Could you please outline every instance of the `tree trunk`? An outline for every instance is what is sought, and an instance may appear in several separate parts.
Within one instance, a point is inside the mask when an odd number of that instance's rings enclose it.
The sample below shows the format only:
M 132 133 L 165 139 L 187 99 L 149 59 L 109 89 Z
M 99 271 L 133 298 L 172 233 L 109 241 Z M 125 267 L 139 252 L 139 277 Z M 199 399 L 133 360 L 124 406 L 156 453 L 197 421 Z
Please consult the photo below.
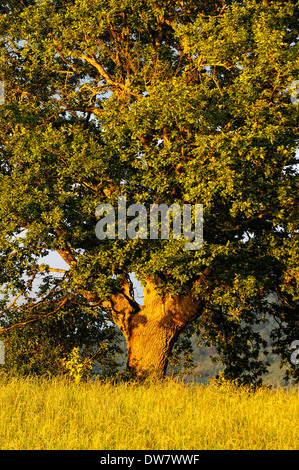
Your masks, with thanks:
M 168 294 L 162 295 L 157 293 L 154 283 L 148 278 L 144 291 L 144 307 L 137 304 L 131 295 L 132 287 L 128 281 L 124 286 L 123 292 L 113 297 L 105 306 L 109 308 L 113 319 L 126 338 L 127 342 L 127 369 L 140 377 L 150 375 L 161 377 L 165 374 L 169 355 L 176 339 L 185 326 L 200 315 L 202 311 L 202 302 L 193 298 L 191 294 L 187 296 L 175 296 Z
M 186 325 L 201 315 L 203 308 L 203 302 L 197 299 L 192 295 L 192 291 L 187 295 L 158 294 L 155 283 L 152 278 L 147 278 L 144 288 L 144 306 L 140 306 L 134 299 L 132 283 L 127 275 L 123 275 L 123 289 L 105 301 L 99 301 L 98 295 L 83 291 L 79 291 L 90 301 L 94 301 L 110 313 L 113 321 L 121 330 L 127 341 L 127 369 L 139 376 L 150 375 L 163 376 L 166 371 L 168 358 L 176 339 Z M 71 265 L 76 262 L 70 252 L 61 250 L 57 251 L 67 263 Z M 206 285 L 207 277 L 211 274 L 211 270 L 208 266 L 195 282 Z
M 141 314 L 138 314 L 132 318 L 131 329 L 127 337 L 127 369 L 137 375 L 145 375 L 143 376 L 153 375 L 161 377 L 165 374 L 169 357 L 174 343 L 180 331 L 176 328 L 172 327 L 170 328 L 163 324 L 163 321 L 158 321 L 149 317 L 144 310 Z

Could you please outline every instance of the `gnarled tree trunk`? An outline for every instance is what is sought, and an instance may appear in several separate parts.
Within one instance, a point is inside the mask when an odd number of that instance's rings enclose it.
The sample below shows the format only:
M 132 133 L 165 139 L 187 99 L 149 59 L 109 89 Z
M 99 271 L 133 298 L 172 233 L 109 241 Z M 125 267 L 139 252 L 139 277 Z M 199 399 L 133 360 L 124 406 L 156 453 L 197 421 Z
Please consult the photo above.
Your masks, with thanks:
M 122 290 L 117 294 L 112 296 L 109 300 L 100 302 L 102 307 L 111 314 L 112 319 L 125 336 L 127 343 L 127 368 L 139 376 L 150 375 L 163 376 L 166 370 L 168 358 L 176 339 L 186 325 L 201 315 L 203 308 L 203 302 L 193 297 L 192 293 L 184 295 L 159 294 L 153 279 L 147 278 L 144 288 L 144 305 L 140 306 L 134 299 L 132 282 L 125 276 Z M 60 249 L 59 253 L 66 262 L 71 266 L 75 261 L 72 254 Z M 199 283 L 205 284 L 208 276 L 212 273 L 207 267 L 198 280 Z M 87 292 L 80 292 L 90 301 L 99 302 L 97 295 Z
M 202 311 L 202 302 L 193 298 L 191 294 L 186 296 L 175 296 L 168 294 L 162 295 L 158 293 L 152 280 L 148 278 L 144 290 L 144 307 L 137 304 L 132 295 L 132 286 L 129 281 L 125 282 L 122 292 L 112 297 L 110 301 L 105 303 L 104 307 L 110 310 L 113 319 L 124 335 L 127 341 L 127 368 L 139 376 L 153 375 L 162 377 L 165 373 L 168 359 L 174 343 L 179 334 L 188 323 L 198 317 Z

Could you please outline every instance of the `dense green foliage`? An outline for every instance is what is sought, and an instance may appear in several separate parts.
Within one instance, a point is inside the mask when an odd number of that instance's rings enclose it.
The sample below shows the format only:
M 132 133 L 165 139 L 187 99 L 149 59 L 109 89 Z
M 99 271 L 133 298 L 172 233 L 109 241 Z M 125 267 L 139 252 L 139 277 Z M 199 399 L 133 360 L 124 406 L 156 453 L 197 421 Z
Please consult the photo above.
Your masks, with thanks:
M 142 283 L 150 275 L 161 290 L 181 294 L 191 291 L 205 302 L 205 309 L 198 325 L 202 342 L 215 345 L 225 367 L 226 376 L 248 382 L 257 382 L 266 365 L 259 358 L 259 353 L 269 347 L 253 328 L 269 314 L 278 321 L 273 336 L 274 345 L 294 378 L 298 376 L 298 367 L 290 363 L 290 343 L 298 338 L 299 284 L 299 203 L 297 155 L 299 106 L 291 102 L 287 87 L 299 77 L 298 30 L 299 2 L 227 1 L 163 1 L 44 0 L 40 1 L 2 2 L 0 24 L 1 37 L 0 78 L 5 84 L 5 104 L 0 107 L 0 216 L 0 279 L 3 294 L 2 309 L 7 309 L 12 297 L 24 293 L 24 301 L 20 306 L 15 303 L 8 309 L 13 318 L 40 314 L 41 298 L 54 313 L 83 298 L 87 309 L 97 306 L 119 288 L 121 275 L 133 272 Z M 204 208 L 204 243 L 199 251 L 184 251 L 184 240 L 98 240 L 95 236 L 95 207 L 101 203 L 117 204 L 118 195 L 126 195 L 129 203 L 142 203 L 148 208 L 151 203 L 202 203 Z M 48 268 L 40 268 L 41 258 L 57 250 L 71 266 L 60 278 L 53 278 Z M 40 278 L 40 291 L 36 294 L 30 289 L 36 276 Z M 208 266 L 212 273 L 204 283 L 198 281 Z M 276 303 L 268 302 L 269 295 L 275 296 Z
M 37 310 L 32 311 L 20 308 L 8 313 L 1 319 L 0 324 L 5 330 L 1 337 L 5 344 L 5 365 L 1 366 L 2 370 L 14 375 L 45 375 L 49 376 L 66 374 L 71 376 L 77 372 L 82 378 L 92 371 L 90 366 L 100 364 L 100 374 L 107 377 L 116 374 L 119 364 L 117 358 L 121 350 L 118 344 L 119 335 L 112 324 L 107 325 L 99 309 L 93 309 L 70 303 L 66 304 L 55 313 L 56 304 L 52 302 L 43 305 Z M 77 357 L 76 351 L 80 352 L 81 358 Z M 18 328 L 14 328 L 15 324 L 20 325 Z

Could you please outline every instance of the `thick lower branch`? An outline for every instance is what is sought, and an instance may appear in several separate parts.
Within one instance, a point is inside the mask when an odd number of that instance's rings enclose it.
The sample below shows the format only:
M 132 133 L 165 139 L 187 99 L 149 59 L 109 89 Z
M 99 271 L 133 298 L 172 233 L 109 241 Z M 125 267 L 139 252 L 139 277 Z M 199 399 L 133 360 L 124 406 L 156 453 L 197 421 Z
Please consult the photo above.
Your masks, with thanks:
M 121 330 L 126 337 L 128 332 L 130 321 L 132 316 L 136 315 L 140 310 L 140 306 L 135 300 L 132 293 L 133 291 L 133 284 L 125 274 L 123 277 L 123 284 L 121 290 L 117 293 L 113 295 L 107 300 L 101 303 L 102 307 L 109 313 L 110 313 L 112 318 L 115 323 Z
M 160 376 L 164 375 L 166 370 L 168 358 L 175 342 L 178 336 L 187 324 L 201 315 L 203 308 L 203 303 L 199 300 L 195 298 L 191 294 L 183 296 L 176 296 L 169 294 L 162 295 L 158 293 L 152 280 L 148 279 L 144 288 L 145 294 L 145 305 L 140 308 L 139 312 L 127 317 L 126 329 L 123 332 L 127 340 L 127 366 L 129 370 L 133 371 L 138 375 L 143 375 L 152 374 Z

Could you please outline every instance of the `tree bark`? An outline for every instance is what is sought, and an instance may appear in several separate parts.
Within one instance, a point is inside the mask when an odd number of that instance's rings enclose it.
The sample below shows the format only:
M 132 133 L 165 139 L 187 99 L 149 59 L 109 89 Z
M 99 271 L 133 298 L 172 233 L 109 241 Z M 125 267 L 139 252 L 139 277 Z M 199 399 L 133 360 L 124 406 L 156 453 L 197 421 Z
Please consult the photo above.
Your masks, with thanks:
M 116 294 L 111 296 L 109 300 L 101 301 L 96 294 L 84 291 L 80 292 L 90 301 L 99 304 L 110 314 L 113 321 L 121 330 L 127 341 L 127 369 L 139 377 L 151 375 L 163 377 L 166 371 L 168 359 L 175 341 L 186 325 L 200 316 L 203 310 L 203 302 L 193 296 L 192 291 L 187 295 L 172 295 L 168 293 L 162 294 L 157 291 L 155 281 L 148 276 L 144 289 L 144 305 L 140 306 L 134 299 L 132 283 L 127 275 L 123 275 L 123 288 Z M 72 265 L 75 261 L 71 253 L 61 250 L 58 252 L 68 264 Z M 207 278 L 211 273 L 211 269 L 207 267 L 197 281 L 201 284 L 206 284 Z
M 152 280 L 148 278 L 144 290 L 144 307 L 137 304 L 132 295 L 132 286 L 129 281 L 125 282 L 123 290 L 103 306 L 110 311 L 113 319 L 124 335 L 127 342 L 127 369 L 135 375 L 141 377 L 150 375 L 151 376 L 163 377 L 166 371 L 168 358 L 176 339 L 185 326 L 201 315 L 203 307 L 202 302 L 189 295 L 183 296 L 166 294 L 162 295 L 158 293 Z

